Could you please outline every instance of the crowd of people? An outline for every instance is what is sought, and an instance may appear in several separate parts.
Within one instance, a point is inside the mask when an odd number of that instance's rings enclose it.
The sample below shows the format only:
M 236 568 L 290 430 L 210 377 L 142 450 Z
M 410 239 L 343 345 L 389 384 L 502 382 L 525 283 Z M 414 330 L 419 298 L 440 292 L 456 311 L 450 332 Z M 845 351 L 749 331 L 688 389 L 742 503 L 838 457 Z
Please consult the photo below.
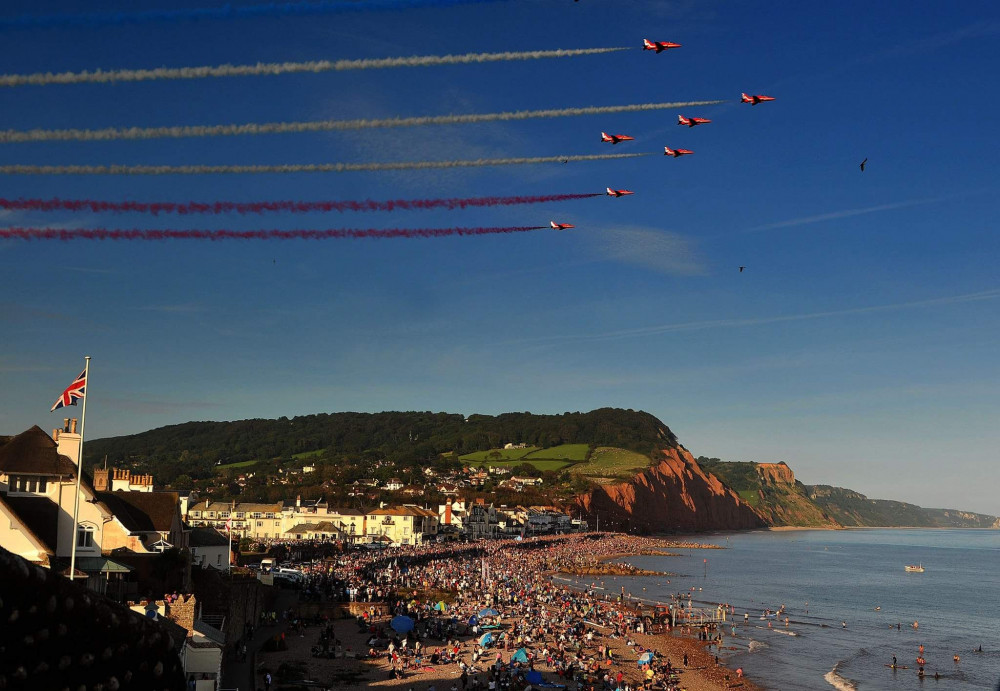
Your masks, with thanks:
M 679 667 L 654 649 L 643 647 L 636 636 L 669 630 L 671 622 L 686 626 L 683 595 L 679 594 L 671 621 L 658 621 L 623 592 L 614 595 L 588 587 L 574 589 L 552 578 L 556 574 L 591 568 L 608 557 L 654 551 L 677 546 L 660 540 L 624 535 L 580 534 L 529 539 L 401 547 L 388 553 L 364 551 L 347 553 L 303 566 L 303 598 L 330 602 L 381 603 L 364 610 L 357 623 L 367 633 L 367 657 L 383 663 L 387 674 L 396 679 L 418 679 L 421 672 L 449 667 L 464 691 L 468 688 L 495 691 L 545 685 L 595 691 L 678 688 L 687 656 Z M 328 656 L 342 648 L 329 624 L 312 649 L 314 656 Z

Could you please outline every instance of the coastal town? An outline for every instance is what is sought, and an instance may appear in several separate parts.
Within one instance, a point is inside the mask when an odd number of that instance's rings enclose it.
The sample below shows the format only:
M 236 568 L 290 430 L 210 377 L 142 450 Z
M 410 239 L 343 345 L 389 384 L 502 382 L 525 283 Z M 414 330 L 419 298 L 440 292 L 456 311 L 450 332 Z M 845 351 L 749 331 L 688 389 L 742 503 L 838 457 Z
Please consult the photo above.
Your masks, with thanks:
M 159 489 L 152 476 L 109 467 L 76 475 L 80 437 L 75 419 L 49 434 L 35 427 L 0 444 L 0 539 L 7 575 L 36 574 L 59 592 L 82 587 L 111 607 L 160 623 L 175 642 L 176 676 L 189 688 L 212 691 L 228 688 L 325 688 L 341 678 L 340 685 L 440 689 L 460 681 L 464 688 L 519 688 L 557 684 L 578 688 L 708 688 L 743 676 L 719 666 L 688 633 L 714 631 L 722 612 L 704 613 L 679 594 L 666 617 L 632 599 L 623 586 L 620 594 L 566 583 L 568 573 L 597 578 L 649 574 L 621 559 L 631 554 L 663 554 L 671 548 L 707 545 L 591 532 L 588 525 L 550 507 L 498 507 L 450 496 L 441 506 L 390 505 L 364 510 L 331 507 L 321 500 L 296 500 L 293 505 L 203 501 L 188 493 Z M 56 671 L 42 661 L 22 668 L 25 682 L 48 684 Z M 18 600 L 5 593 L 0 608 L 17 611 Z M 78 498 L 79 524 L 74 537 L 71 515 Z M 28 645 L 24 659 L 45 655 Z M 25 604 L 43 591 L 22 591 Z M 48 574 L 73 577 L 56 585 Z

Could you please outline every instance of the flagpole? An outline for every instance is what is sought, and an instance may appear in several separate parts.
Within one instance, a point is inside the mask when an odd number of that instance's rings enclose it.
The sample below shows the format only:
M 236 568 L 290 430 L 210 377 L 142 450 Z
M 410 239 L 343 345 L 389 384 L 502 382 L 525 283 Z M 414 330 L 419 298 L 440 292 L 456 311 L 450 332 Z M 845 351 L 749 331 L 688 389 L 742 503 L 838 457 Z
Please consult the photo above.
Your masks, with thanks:
M 75 577 L 75 567 L 78 536 L 78 524 L 81 484 L 81 480 L 83 469 L 83 450 L 87 402 L 90 385 L 89 374 L 90 356 L 85 356 L 85 366 L 84 377 L 85 385 L 81 420 L 79 454 L 76 483 L 76 491 L 74 505 L 70 573 L 68 578 L 72 581 Z

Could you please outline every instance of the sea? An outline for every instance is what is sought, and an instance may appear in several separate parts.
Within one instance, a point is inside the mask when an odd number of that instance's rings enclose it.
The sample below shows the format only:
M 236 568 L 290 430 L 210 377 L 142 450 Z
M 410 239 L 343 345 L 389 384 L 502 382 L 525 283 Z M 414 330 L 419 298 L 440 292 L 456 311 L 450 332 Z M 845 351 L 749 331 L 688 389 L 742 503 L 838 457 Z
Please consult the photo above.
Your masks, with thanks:
M 713 610 L 722 602 L 736 608 L 725 628 L 719 658 L 732 668 L 741 667 L 753 681 L 771 690 L 834 689 L 845 691 L 932 689 L 943 691 L 981 689 L 1000 690 L 1000 530 L 851 529 L 768 531 L 698 535 L 690 539 L 725 548 L 674 550 L 681 556 L 638 556 L 626 560 L 637 567 L 680 574 L 672 577 L 605 577 L 601 586 L 610 594 L 620 594 L 622 586 L 635 599 L 668 602 L 672 594 L 691 595 L 692 607 Z M 783 608 L 780 618 L 762 619 L 765 611 Z M 906 573 L 904 565 L 922 564 L 924 573 Z M 925 676 L 922 680 L 917 671 L 922 644 Z M 895 654 L 898 668 L 889 667 Z

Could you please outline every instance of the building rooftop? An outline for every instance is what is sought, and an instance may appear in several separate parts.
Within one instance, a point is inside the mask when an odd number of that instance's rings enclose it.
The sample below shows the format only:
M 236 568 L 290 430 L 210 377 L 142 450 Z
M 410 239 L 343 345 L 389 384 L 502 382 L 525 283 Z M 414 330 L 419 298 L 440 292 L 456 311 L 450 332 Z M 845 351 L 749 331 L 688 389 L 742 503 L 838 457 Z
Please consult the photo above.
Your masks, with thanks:
M 11 438 L 0 447 L 0 473 L 30 474 L 52 476 L 75 476 L 75 465 L 68 457 L 58 454 L 56 442 L 44 431 L 36 425 L 30 429 Z
M 57 545 L 58 527 L 58 506 L 46 497 L 10 496 L 0 495 L 0 505 L 5 505 L 20 521 L 33 537 L 45 547 L 50 554 L 55 554 Z
M 152 492 L 117 491 L 115 492 L 95 492 L 97 499 L 105 504 L 126 528 L 131 532 L 169 532 L 173 526 L 173 521 L 179 510 L 179 496 L 174 492 Z

